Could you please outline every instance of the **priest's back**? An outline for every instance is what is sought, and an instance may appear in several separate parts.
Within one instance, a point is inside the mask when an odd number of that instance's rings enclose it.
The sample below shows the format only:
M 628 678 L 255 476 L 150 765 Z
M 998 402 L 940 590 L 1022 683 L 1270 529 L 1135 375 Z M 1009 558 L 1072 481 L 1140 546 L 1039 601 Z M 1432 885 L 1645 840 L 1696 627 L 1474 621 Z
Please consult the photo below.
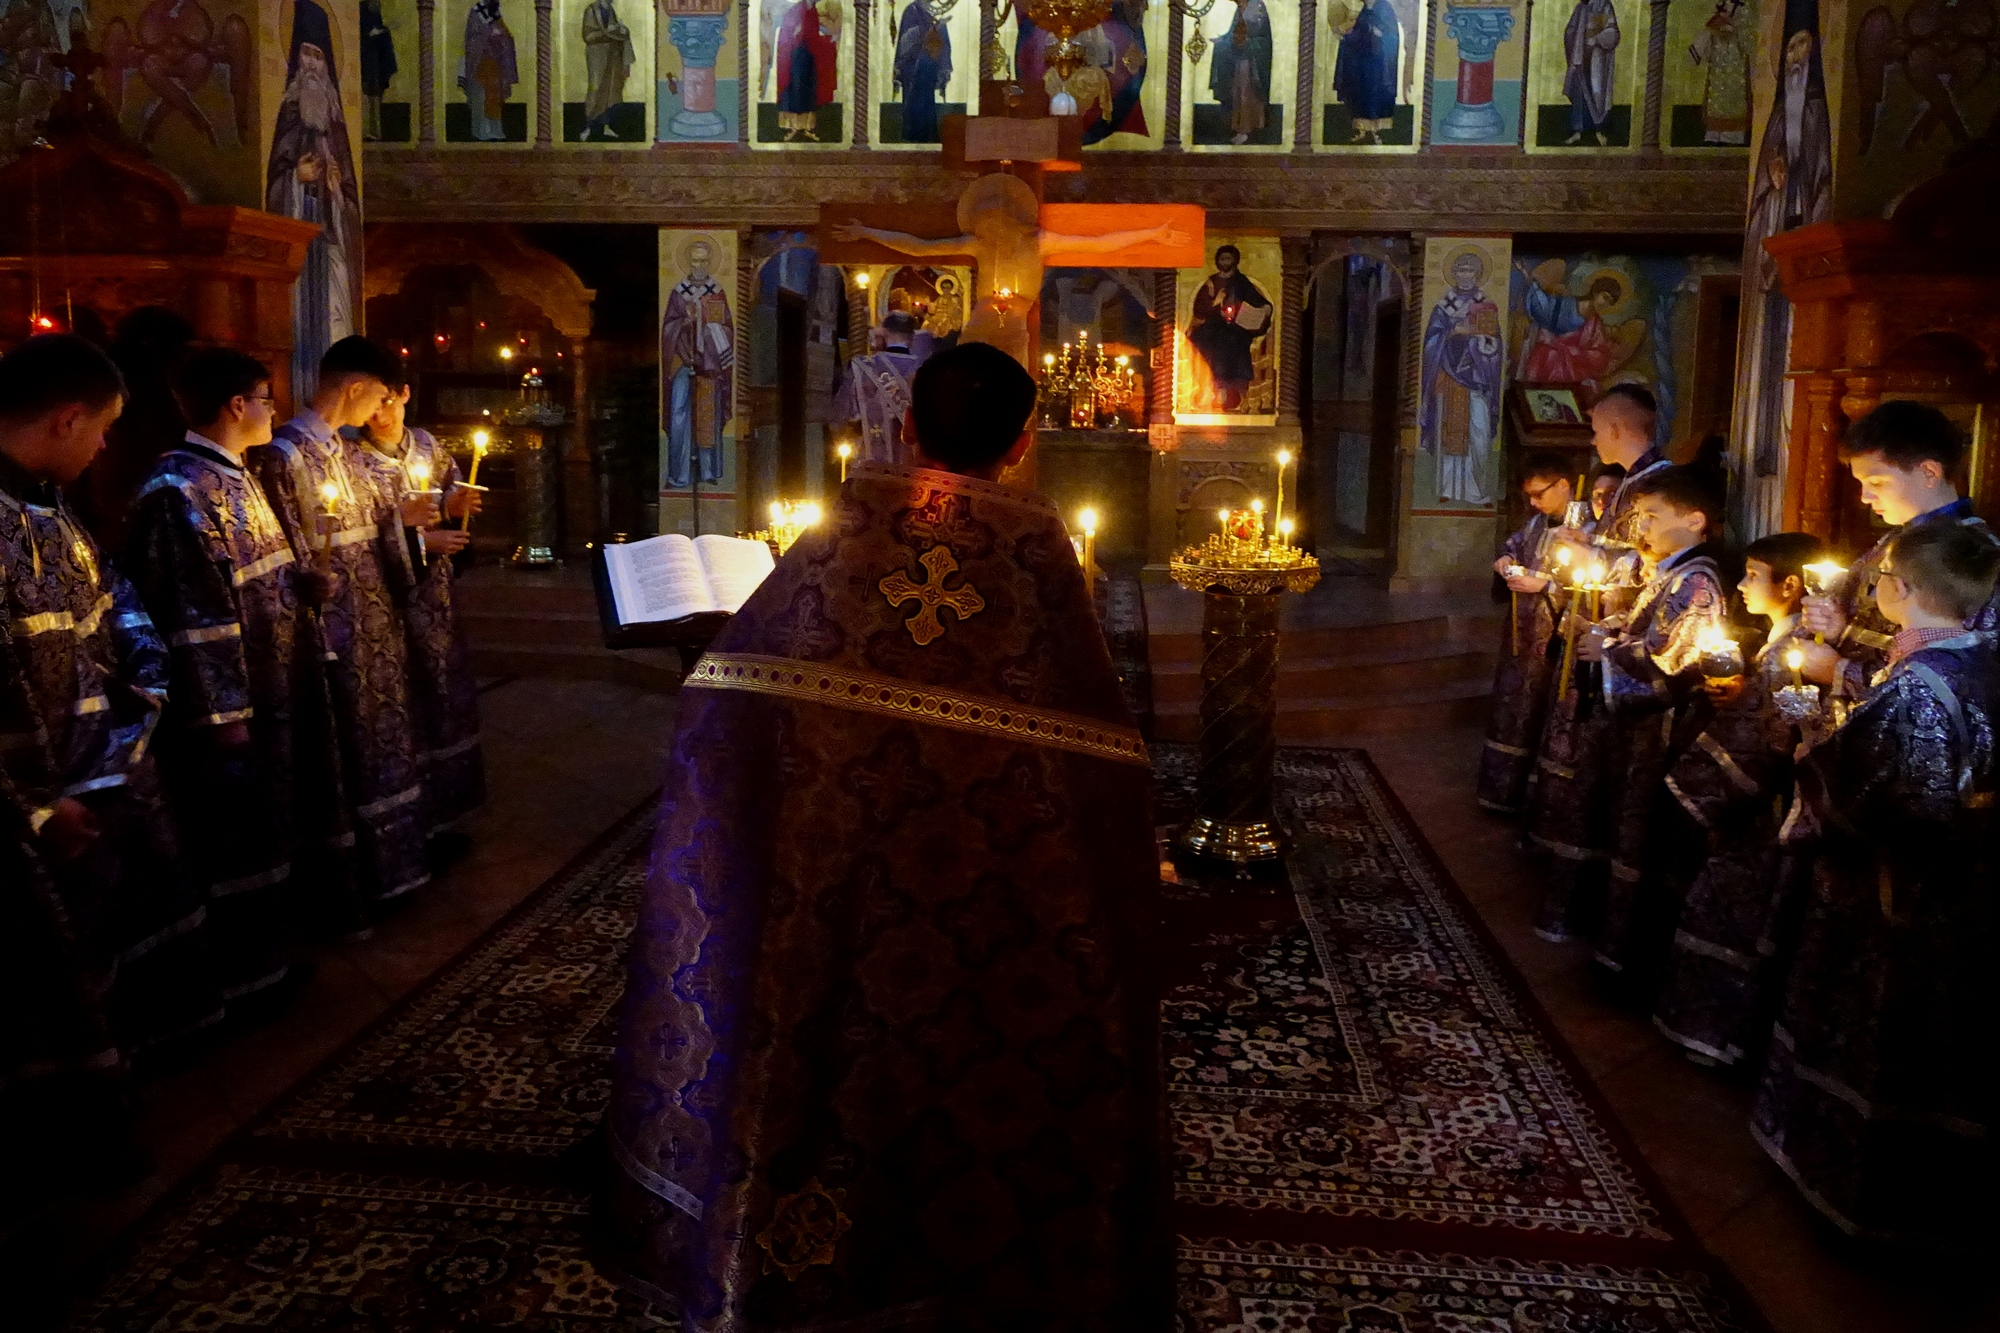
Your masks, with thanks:
M 960 471 L 857 467 L 822 527 L 801 538 L 691 673 L 682 697 L 653 867 L 635 941 L 608 1128 L 614 1167 L 598 1213 L 625 1274 L 680 1306 L 689 1330 L 775 1330 L 811 1327 L 1087 1330 L 1164 1327 L 1170 1280 L 1155 1235 L 1161 1210 L 1151 947 L 1157 878 L 1144 747 L 1128 719 L 1069 538 L 1047 500 Z M 936 460 L 935 433 L 980 410 L 1013 428 L 975 471 L 994 472 L 1033 407 L 1025 372 L 991 348 L 968 345 L 929 362 L 916 390 L 920 458 Z

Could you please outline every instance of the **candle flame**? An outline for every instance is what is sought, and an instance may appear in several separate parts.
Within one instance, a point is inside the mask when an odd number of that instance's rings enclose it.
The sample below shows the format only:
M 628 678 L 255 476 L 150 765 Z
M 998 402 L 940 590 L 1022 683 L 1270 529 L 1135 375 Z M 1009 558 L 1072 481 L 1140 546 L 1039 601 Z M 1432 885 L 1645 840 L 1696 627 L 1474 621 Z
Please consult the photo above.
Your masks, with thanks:
M 870 285 L 870 276 L 865 270 L 856 274 L 856 283 L 858 287 L 864 290 Z
M 430 476 L 430 469 L 427 463 L 420 461 L 411 464 L 410 474 L 418 490 L 427 489 Z
M 812 503 L 804 503 L 797 511 L 798 520 L 802 526 L 808 527 L 817 525 L 821 521 L 822 513 L 819 505 Z
M 1294 524 L 1292 520 L 1288 519 L 1284 519 L 1279 522 L 1277 526 L 1281 535 L 1288 538 L 1294 530 Z
M 850 443 L 843 441 L 837 447 L 836 452 L 838 457 L 843 461 L 850 459 L 853 453 L 853 449 Z
M 1568 546 L 1558 546 L 1555 553 L 1558 563 L 1566 566 L 1570 563 L 1572 558 Z
M 319 494 L 324 503 L 331 509 L 339 500 L 339 489 L 333 482 L 329 481 L 321 484 L 319 488 Z
M 1786 666 L 1796 672 L 1802 668 L 1805 658 L 1804 652 L 1796 647 L 1787 652 L 1785 659 Z
M 769 505 L 769 514 L 774 522 L 783 522 L 786 507 L 783 502 L 775 501 Z
M 483 452 L 488 446 L 490 442 L 490 433 L 483 429 L 473 431 L 471 438 L 475 452 Z
M 1218 511 L 1219 520 L 1225 524 L 1229 522 L 1231 515 L 1231 510 L 1224 508 Z
M 1261 514 L 1264 509 L 1264 504 L 1260 497 L 1251 501 L 1250 507 L 1253 513 Z
M 1094 508 L 1087 507 L 1079 511 L 1078 517 L 1079 525 L 1087 536 L 1094 536 L 1098 526 L 1099 514 Z
M 1723 651 L 1733 644 L 1733 639 L 1720 626 L 1710 625 L 1702 628 L 1697 637 L 1697 643 L 1700 650 L 1705 652 Z
M 1276 459 L 1278 465 L 1281 469 L 1289 465 L 1292 460 L 1292 456 L 1289 450 L 1282 449 L 1277 452 Z

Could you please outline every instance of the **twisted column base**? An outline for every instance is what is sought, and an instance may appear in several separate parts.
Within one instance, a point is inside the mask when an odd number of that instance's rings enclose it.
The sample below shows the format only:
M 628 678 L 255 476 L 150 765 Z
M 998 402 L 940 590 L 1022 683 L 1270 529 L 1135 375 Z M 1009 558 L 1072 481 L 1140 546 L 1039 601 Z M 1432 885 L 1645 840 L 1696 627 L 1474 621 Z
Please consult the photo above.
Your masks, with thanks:
M 1289 848 L 1289 838 L 1274 822 L 1272 807 L 1280 592 L 1238 595 L 1210 591 L 1204 594 L 1200 761 L 1197 779 L 1196 816 L 1178 837 L 1181 849 L 1228 862 L 1245 872 L 1254 863 L 1277 861 Z

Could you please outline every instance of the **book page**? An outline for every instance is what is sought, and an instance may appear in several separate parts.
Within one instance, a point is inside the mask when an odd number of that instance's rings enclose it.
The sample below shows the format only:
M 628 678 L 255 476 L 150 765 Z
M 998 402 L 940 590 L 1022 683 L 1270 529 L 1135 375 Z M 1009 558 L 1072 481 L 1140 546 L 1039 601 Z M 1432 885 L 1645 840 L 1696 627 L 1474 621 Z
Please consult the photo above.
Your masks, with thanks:
M 717 609 L 732 613 L 736 612 L 774 568 L 775 563 L 767 542 L 709 534 L 695 538 L 692 544 L 706 574 L 710 591 Z
M 688 537 L 669 534 L 633 543 L 609 544 L 603 548 L 620 625 L 672 620 L 720 609 L 710 594 L 702 563 Z

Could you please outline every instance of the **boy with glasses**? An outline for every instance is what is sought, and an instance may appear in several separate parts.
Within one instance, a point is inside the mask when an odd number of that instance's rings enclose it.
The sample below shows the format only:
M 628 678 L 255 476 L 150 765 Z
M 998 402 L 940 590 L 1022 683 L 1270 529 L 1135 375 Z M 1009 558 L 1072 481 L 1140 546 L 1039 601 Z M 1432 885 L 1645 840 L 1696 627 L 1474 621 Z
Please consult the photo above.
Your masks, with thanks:
M 1991 1227 L 1981 1186 L 1993 1178 L 1995 1098 L 1993 948 L 1995 737 L 2000 721 L 2000 660 L 1991 634 L 1964 627 L 1993 596 L 2000 549 L 1988 535 L 1959 522 L 1914 523 L 1892 538 L 1878 567 L 1872 606 L 1895 631 L 1869 697 L 1798 763 L 1799 813 L 1788 831 L 1788 845 L 1809 864 L 1811 892 L 1800 941 L 1752 1118 L 1757 1139 L 1821 1212 L 1850 1235 L 1872 1239 L 1962 1245 Z
M 1493 565 L 1509 589 L 1509 609 L 1494 679 L 1491 717 L 1478 775 L 1477 797 L 1482 807 L 1506 815 L 1520 814 L 1533 767 L 1551 674 L 1548 646 L 1561 613 L 1565 592 L 1544 570 L 1550 534 L 1561 524 L 1573 490 L 1564 467 L 1551 461 L 1532 464 L 1520 487 L 1531 511 L 1526 522 L 1507 539 Z

